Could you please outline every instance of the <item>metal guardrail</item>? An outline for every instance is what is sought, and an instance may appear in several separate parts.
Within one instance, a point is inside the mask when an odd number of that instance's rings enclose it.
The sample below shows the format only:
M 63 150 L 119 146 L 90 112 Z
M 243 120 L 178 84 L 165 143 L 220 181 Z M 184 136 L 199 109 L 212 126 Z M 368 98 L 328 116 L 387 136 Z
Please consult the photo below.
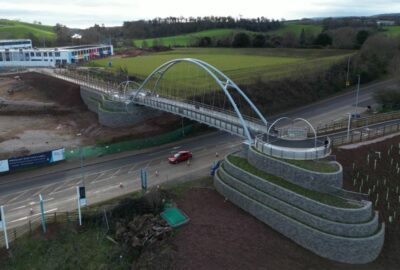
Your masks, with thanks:
M 395 123 L 397 124 L 390 124 L 386 125 L 376 128 L 370 129 L 354 130 L 350 132 L 349 136 L 345 135 L 335 136 L 331 138 L 332 140 L 332 145 L 334 146 L 338 146 L 340 145 L 356 143 L 366 141 L 398 132 L 400 132 L 400 123 Z
M 255 144 L 254 145 L 256 149 L 262 153 L 275 157 L 284 159 L 297 160 L 312 160 L 324 158 L 331 154 L 331 141 L 328 137 L 328 142 L 325 146 L 325 141 L 318 141 L 319 145 L 315 147 L 301 148 L 297 148 L 289 147 L 274 145 L 273 142 L 274 141 L 266 142 L 261 138 L 264 136 L 257 136 L 255 140 Z
M 399 124 L 389 124 L 381 127 L 373 129 L 368 129 L 360 131 L 351 131 L 348 139 L 346 135 L 332 137 L 332 146 L 340 145 L 368 140 L 374 138 L 399 131 Z M 82 81 L 88 86 L 104 93 L 110 96 L 116 92 L 117 84 L 109 83 L 89 76 L 85 76 L 68 70 L 55 70 L 52 76 L 63 78 L 68 77 L 78 84 L 82 84 Z M 353 128 L 368 127 L 368 125 L 396 119 L 400 119 L 400 111 L 398 112 L 393 112 L 377 114 L 356 119 L 351 119 L 350 127 Z M 348 125 L 348 119 L 343 119 L 338 121 L 334 121 L 317 127 L 317 131 L 318 135 L 327 134 L 347 129 Z M 235 113 L 230 111 L 222 110 L 218 108 L 197 102 L 184 100 L 189 106 L 192 105 L 201 107 L 235 117 Z M 244 119 L 248 122 L 249 126 L 253 123 L 257 126 L 261 127 L 265 126 L 260 120 L 252 117 L 244 116 Z M 253 130 L 254 134 L 259 134 L 261 130 L 256 130 L 250 127 Z M 230 128 L 228 132 L 233 131 Z M 197 120 L 200 118 L 196 118 L 193 120 Z M 208 124 L 208 121 L 203 123 Z M 166 95 L 165 98 L 169 98 Z M 218 128 L 221 126 L 215 126 Z
M 368 125 L 379 123 L 396 119 L 400 119 L 400 111 L 395 111 L 397 112 L 380 113 L 367 116 L 360 118 L 355 118 L 350 120 L 350 126 L 352 129 L 362 127 L 368 127 Z M 318 134 L 325 134 L 347 129 L 348 127 L 348 118 L 336 121 L 334 121 L 322 125 L 318 125 L 317 130 Z
M 235 119 L 230 118 L 224 119 L 221 117 L 211 116 L 207 113 L 202 113 L 202 110 L 198 109 L 178 106 L 170 103 L 164 102 L 158 100 L 154 100 L 147 98 L 138 98 L 135 103 L 148 106 L 149 107 L 169 112 L 175 114 L 180 115 L 207 125 L 215 127 L 220 129 L 240 136 L 245 137 L 244 130 L 240 123 L 238 117 L 236 122 Z

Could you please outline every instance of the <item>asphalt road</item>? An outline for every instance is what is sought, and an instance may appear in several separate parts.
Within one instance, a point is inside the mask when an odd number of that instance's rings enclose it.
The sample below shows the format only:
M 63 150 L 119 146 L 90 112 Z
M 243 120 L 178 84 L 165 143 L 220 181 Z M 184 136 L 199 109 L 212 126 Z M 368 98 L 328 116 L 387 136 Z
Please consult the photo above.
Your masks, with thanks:
M 356 90 L 354 89 L 344 93 L 304 106 L 295 109 L 284 113 L 272 116 L 268 119 L 270 122 L 280 117 L 285 116 L 293 118 L 299 117 L 304 118 L 311 122 L 313 126 L 317 127 L 319 124 L 344 118 L 346 117 L 347 113 L 355 111 L 356 94 Z M 393 79 L 389 79 L 387 80 L 371 83 L 360 88 L 359 94 L 358 113 L 362 112 L 366 110 L 368 105 L 372 106 L 376 105 L 373 96 L 375 92 L 395 86 L 397 82 Z M 301 103 L 300 99 L 298 103 Z
M 26 223 L 30 219 L 39 219 L 39 200 L 38 195 L 42 194 L 45 200 L 45 208 L 47 212 L 62 211 L 68 211 L 76 209 L 76 188 L 82 181 L 84 174 L 84 181 L 87 191 L 87 196 L 89 204 L 95 203 L 128 193 L 140 190 L 139 170 L 145 168 L 148 172 L 149 187 L 173 180 L 188 180 L 209 175 L 211 165 L 213 161 L 219 159 L 227 154 L 240 149 L 241 139 L 222 132 L 215 132 L 198 137 L 194 137 L 172 144 L 148 149 L 139 153 L 134 152 L 94 159 L 85 161 L 84 171 L 83 175 L 78 161 L 62 163 L 55 168 L 49 167 L 30 172 L 24 172 L 13 175 L 5 176 L 0 179 L 0 204 L 5 206 L 9 228 Z M 174 165 L 168 163 L 167 158 L 171 153 L 188 148 L 193 154 L 193 158 L 189 165 L 185 162 Z
M 156 185 L 169 181 L 191 179 L 208 175 L 211 164 L 214 160 L 219 159 L 224 155 L 240 149 L 241 139 L 222 132 L 215 132 L 201 136 L 191 138 L 171 144 L 144 150 L 124 153 L 86 160 L 83 174 L 78 161 L 66 162 L 55 166 L 0 177 L 0 205 L 5 205 L 8 227 L 16 226 L 39 217 L 38 195 L 43 194 L 45 201 L 45 208 L 47 212 L 64 211 L 76 209 L 76 186 L 81 183 L 84 175 L 84 182 L 87 189 L 87 195 L 89 204 L 95 203 L 135 191 L 140 190 L 139 170 L 145 167 L 149 173 L 149 185 Z M 346 113 L 354 111 L 355 91 L 350 91 L 343 94 L 287 112 L 284 116 L 306 118 L 314 125 L 323 122 L 334 120 L 345 117 Z M 374 104 L 372 94 L 394 84 L 393 79 L 374 83 L 361 88 L 359 94 L 359 108 Z M 194 158 L 190 166 L 186 164 L 170 165 L 167 161 L 167 157 L 172 153 L 184 149 L 193 151 Z M 270 122 L 284 114 L 267 118 Z M 346 131 L 338 132 L 335 136 L 344 135 Z M 32 207 L 33 213 L 29 212 Z

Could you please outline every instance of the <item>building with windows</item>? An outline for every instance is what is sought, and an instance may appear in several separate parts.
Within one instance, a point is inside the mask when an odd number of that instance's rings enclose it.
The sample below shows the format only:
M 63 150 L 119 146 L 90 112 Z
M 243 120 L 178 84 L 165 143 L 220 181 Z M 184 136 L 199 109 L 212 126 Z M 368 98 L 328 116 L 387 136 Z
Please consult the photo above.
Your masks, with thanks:
M 15 40 L 0 40 L 0 50 L 5 49 L 28 49 L 32 48 L 32 41 L 29 39 L 19 39 Z
M 15 48 L 13 44 L 8 47 L 0 48 L 0 67 L 55 67 L 64 66 L 72 64 L 77 64 L 94 59 L 107 57 L 113 55 L 113 45 L 87 45 L 53 48 Z M 10 43 L 12 41 L 6 41 Z

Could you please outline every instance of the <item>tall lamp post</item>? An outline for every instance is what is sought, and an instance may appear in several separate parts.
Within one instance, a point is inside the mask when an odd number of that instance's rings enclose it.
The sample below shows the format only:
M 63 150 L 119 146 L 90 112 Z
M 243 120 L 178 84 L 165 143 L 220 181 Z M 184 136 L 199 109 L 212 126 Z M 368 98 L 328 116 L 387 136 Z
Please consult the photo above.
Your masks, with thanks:
M 80 142 L 79 144 L 79 152 L 80 164 L 81 180 L 81 185 L 84 186 L 84 174 L 83 157 L 82 148 Z M 83 134 L 80 133 L 77 133 L 76 136 L 79 137 Z
M 355 111 L 356 115 L 358 112 L 358 105 L 359 97 L 360 81 L 360 74 L 356 75 L 358 76 L 358 81 L 356 95 Z
M 349 76 L 350 62 L 351 57 L 349 55 L 348 59 L 347 68 L 346 83 L 346 87 L 350 86 Z

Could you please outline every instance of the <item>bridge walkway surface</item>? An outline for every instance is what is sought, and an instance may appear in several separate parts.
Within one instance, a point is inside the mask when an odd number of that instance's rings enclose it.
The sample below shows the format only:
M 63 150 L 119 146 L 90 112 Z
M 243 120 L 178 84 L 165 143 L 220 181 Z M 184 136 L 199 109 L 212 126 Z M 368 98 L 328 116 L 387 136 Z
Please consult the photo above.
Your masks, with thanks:
M 135 104 L 144 106 L 182 116 L 216 128 L 244 138 L 246 138 L 245 131 L 241 122 L 240 118 L 230 111 L 222 110 L 218 111 L 218 108 L 198 103 L 190 103 L 187 101 L 173 99 L 157 95 L 138 95 L 134 98 L 124 97 L 118 97 L 118 100 L 126 103 L 127 105 L 131 102 Z M 101 85 L 63 75 L 48 69 L 39 69 L 34 71 L 83 86 L 107 95 L 112 96 L 113 93 L 117 93 L 118 89 L 107 88 Z M 253 137 L 258 134 L 267 133 L 268 126 L 264 124 L 261 120 L 254 118 L 243 116 L 244 121 Z M 128 108 L 126 112 L 130 112 Z

